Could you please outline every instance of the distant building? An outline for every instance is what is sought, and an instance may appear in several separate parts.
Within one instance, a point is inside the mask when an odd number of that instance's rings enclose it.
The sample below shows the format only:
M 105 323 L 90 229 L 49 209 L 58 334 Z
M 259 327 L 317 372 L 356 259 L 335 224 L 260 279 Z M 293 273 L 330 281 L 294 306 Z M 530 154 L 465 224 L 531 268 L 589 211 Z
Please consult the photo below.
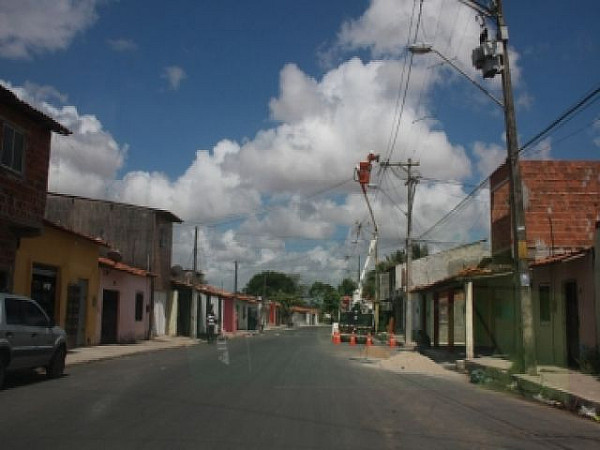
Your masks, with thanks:
M 21 238 L 39 235 L 43 227 L 44 212 L 46 200 L 51 137 L 52 132 L 68 135 L 70 131 L 49 117 L 19 99 L 9 90 L 0 85 L 0 291 L 11 291 L 13 286 L 15 255 Z
M 168 211 L 147 207 L 61 194 L 48 193 L 46 208 L 46 219 L 70 229 L 87 235 L 100 238 L 119 251 L 121 260 L 125 265 L 143 269 L 153 274 L 152 283 L 151 308 L 154 312 L 152 327 L 154 334 L 161 335 L 166 334 L 167 308 L 168 295 L 171 289 L 171 269 L 173 224 L 183 222 L 180 218 Z

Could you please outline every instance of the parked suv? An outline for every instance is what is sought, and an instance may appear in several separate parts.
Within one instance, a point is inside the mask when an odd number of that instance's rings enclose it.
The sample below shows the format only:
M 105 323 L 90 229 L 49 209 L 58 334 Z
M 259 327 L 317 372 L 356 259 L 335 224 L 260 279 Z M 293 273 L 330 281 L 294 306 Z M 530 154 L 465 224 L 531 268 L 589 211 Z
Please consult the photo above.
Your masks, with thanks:
M 6 372 L 10 370 L 31 369 L 41 367 L 45 368 L 48 378 L 55 378 L 62 375 L 65 367 L 66 349 L 66 332 L 54 324 L 39 305 L 33 300 L 26 297 L 4 293 L 0 293 L 0 389 L 3 384 Z

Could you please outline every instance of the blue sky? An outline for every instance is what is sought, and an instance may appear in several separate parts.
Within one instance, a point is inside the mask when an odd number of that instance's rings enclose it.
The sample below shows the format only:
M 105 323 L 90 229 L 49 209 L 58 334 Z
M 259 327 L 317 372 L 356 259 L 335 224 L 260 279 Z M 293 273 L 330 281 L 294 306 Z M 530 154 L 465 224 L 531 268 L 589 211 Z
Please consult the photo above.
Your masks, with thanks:
M 298 273 L 306 283 L 323 278 L 335 284 L 345 275 L 353 275 L 356 257 L 366 252 L 366 244 L 351 244 L 354 222 L 369 222 L 365 204 L 351 178 L 354 166 L 370 151 L 391 155 L 391 160 L 420 159 L 422 176 L 443 181 L 419 184 L 415 205 L 416 235 L 425 231 L 456 204 L 504 158 L 502 111 L 433 55 L 415 57 L 396 141 L 389 147 L 397 121 L 397 99 L 404 95 L 408 29 L 417 22 L 418 0 L 250 1 L 4 0 L 0 5 L 0 80 L 23 97 L 74 130 L 74 136 L 54 139 L 49 185 L 51 190 L 167 208 L 187 221 L 176 230 L 174 262 L 190 266 L 193 226 L 201 225 L 201 266 L 212 283 L 230 286 L 234 259 L 241 262 L 242 285 L 254 272 L 268 269 Z M 573 2 L 536 0 L 503 2 L 510 34 L 519 135 L 523 143 L 600 83 L 600 34 L 597 27 L 600 5 L 592 0 Z M 479 28 L 472 11 L 453 0 L 424 0 L 417 40 L 428 42 L 474 77 L 479 77 L 470 64 L 470 52 L 478 43 Z M 596 102 L 543 141 L 529 157 L 595 159 L 600 156 L 600 106 Z M 404 183 L 390 171 L 373 175 L 380 189 L 371 193 L 385 253 L 403 246 L 406 202 Z M 456 243 L 487 236 L 487 191 L 481 190 L 458 216 L 426 235 L 432 240 Z M 478 79 L 487 88 L 500 97 L 499 83 Z

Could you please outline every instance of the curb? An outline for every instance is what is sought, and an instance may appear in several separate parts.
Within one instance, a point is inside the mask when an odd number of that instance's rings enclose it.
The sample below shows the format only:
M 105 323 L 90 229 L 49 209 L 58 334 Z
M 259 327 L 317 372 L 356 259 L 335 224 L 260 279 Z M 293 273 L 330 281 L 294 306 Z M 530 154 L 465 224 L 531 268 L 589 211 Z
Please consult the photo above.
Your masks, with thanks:
M 464 361 L 464 365 L 465 373 L 469 376 L 472 383 L 475 383 L 473 373 L 478 370 L 482 372 L 482 377 L 478 383 L 491 385 L 492 388 L 506 392 L 515 393 L 526 399 L 571 412 L 600 423 L 600 402 L 585 398 L 556 387 L 543 385 L 531 380 L 526 379 L 526 374 L 510 374 L 507 370 L 486 366 L 470 361 Z
M 120 353 L 101 355 L 93 357 L 83 358 L 79 360 L 69 361 L 69 353 L 67 353 L 67 357 L 65 367 L 75 366 L 79 365 L 92 363 L 102 361 L 117 359 L 136 355 L 156 352 L 164 350 L 169 350 L 179 348 L 185 348 L 197 345 L 204 341 L 197 340 L 194 342 L 188 342 L 158 347 L 150 347 L 129 352 L 127 351 Z

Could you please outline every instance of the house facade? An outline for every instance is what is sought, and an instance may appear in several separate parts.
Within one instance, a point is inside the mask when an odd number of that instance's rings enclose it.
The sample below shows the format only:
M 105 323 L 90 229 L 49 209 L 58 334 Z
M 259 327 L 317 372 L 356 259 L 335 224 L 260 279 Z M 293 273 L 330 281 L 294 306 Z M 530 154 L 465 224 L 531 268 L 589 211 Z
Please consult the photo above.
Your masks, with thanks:
M 46 218 L 67 228 L 92 236 L 99 237 L 108 243 L 119 252 L 122 262 L 130 266 L 146 270 L 154 275 L 150 301 L 152 311 L 151 318 L 153 334 L 160 335 L 167 333 L 167 304 L 171 286 L 171 269 L 173 224 L 183 221 L 168 211 L 152 208 L 109 201 L 92 199 L 68 195 L 48 193 L 46 207 Z
M 9 90 L 0 85 L 0 291 L 12 291 L 16 254 L 20 239 L 41 234 L 45 208 L 52 132 L 68 135 L 70 131 L 49 117 L 19 99 Z
M 527 247 L 530 268 L 537 358 L 539 362 L 574 367 L 579 365 L 578 361 L 587 350 L 600 348 L 600 309 L 598 295 L 598 223 L 600 219 L 600 161 L 521 161 L 520 165 L 523 188 Z M 508 200 L 508 172 L 505 164 L 494 172 L 490 178 L 492 257 L 496 260 L 510 261 L 512 253 L 512 235 L 510 211 Z
M 35 299 L 55 322 L 67 331 L 69 348 L 84 345 L 93 345 L 99 343 L 97 336 L 99 331 L 96 319 L 101 307 L 101 299 L 98 295 L 99 283 L 98 259 L 103 249 L 107 248 L 107 244 L 100 240 L 77 233 L 45 220 L 43 232 L 41 236 L 22 238 L 16 254 L 14 277 L 14 292 Z
M 147 339 L 151 337 L 150 322 L 150 304 L 152 281 L 153 275 L 145 270 L 133 267 L 108 258 L 100 257 L 98 263 L 100 278 L 98 296 L 100 300 L 96 320 L 94 342 L 105 344 L 125 344 Z

